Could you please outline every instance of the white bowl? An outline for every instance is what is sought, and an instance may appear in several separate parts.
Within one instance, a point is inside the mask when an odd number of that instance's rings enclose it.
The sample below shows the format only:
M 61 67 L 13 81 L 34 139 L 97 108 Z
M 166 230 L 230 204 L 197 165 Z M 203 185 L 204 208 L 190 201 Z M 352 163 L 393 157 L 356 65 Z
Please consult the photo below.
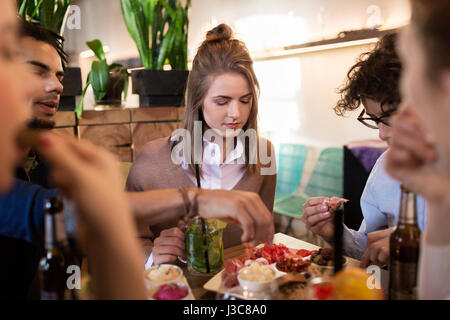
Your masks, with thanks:
M 144 271 L 144 279 L 148 290 L 152 287 L 158 286 L 165 283 L 172 283 L 183 282 L 184 277 L 183 272 L 181 268 L 175 265 L 169 264 L 163 264 L 154 266 Z M 166 269 L 169 274 L 164 273 Z
M 276 277 L 276 273 L 275 272 L 271 266 L 262 266 L 260 267 L 269 270 L 271 270 L 267 273 L 271 274 L 271 279 L 264 281 L 258 281 L 245 279 L 245 274 L 252 271 L 249 266 L 241 269 L 238 274 L 238 279 L 240 286 L 245 290 L 249 290 L 247 291 L 254 292 L 263 291 L 269 289 Z

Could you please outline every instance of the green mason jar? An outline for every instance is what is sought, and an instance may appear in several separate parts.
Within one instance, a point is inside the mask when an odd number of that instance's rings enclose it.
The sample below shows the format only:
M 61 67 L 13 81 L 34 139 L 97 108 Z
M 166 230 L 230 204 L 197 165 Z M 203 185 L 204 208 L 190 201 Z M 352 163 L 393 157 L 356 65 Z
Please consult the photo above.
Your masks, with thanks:
M 203 274 L 205 275 L 214 274 L 220 271 L 223 267 L 223 227 L 218 220 L 204 220 L 204 226 L 201 218 L 195 216 L 188 224 L 186 231 L 186 247 L 188 270 L 191 274 Z M 209 264 L 209 273 L 207 265 L 207 264 Z

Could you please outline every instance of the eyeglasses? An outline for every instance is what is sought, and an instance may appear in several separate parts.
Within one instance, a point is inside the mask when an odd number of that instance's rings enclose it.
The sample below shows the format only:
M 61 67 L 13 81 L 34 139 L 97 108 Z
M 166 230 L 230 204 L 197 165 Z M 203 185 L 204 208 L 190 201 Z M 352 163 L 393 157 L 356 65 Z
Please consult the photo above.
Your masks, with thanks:
M 364 117 L 365 113 L 366 115 L 366 110 L 362 110 L 361 114 L 358 116 L 357 120 L 361 122 L 364 125 L 370 128 L 375 129 L 379 129 L 379 123 L 382 123 L 387 126 L 390 126 L 391 118 L 391 116 L 395 114 L 396 110 L 391 111 L 382 115 L 383 116 L 377 117 Z

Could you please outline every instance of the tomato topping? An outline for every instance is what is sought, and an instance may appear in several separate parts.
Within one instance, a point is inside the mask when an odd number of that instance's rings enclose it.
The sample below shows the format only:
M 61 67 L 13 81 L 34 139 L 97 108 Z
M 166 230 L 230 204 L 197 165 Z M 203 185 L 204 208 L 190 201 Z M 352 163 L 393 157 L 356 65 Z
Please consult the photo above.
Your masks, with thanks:
M 296 253 L 296 255 L 302 258 L 311 255 L 312 251 L 304 249 L 299 249 Z
M 315 284 L 314 287 L 316 298 L 320 300 L 326 300 L 332 297 L 333 289 L 332 284 L 330 283 L 321 284 L 319 283 L 320 284 Z

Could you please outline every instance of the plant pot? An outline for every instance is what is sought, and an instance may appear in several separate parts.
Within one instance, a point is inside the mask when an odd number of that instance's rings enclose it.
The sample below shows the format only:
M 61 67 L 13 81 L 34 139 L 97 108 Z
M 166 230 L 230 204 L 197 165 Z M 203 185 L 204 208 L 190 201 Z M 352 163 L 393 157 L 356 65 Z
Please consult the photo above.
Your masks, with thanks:
M 189 71 L 177 70 L 166 71 L 160 70 L 144 70 L 134 70 L 132 73 L 132 92 L 135 94 L 139 94 L 139 107 L 171 106 L 184 106 L 184 97 Z
M 73 111 L 76 105 L 76 96 L 80 96 L 82 92 L 81 68 L 67 67 L 64 72 L 64 77 L 62 83 L 64 88 L 60 98 L 59 111 Z
M 122 92 L 124 88 L 126 79 L 124 78 L 123 74 L 118 73 L 114 72 L 110 72 L 109 75 L 108 85 L 106 95 L 100 100 L 96 100 L 96 109 L 100 109 L 119 108 L 123 107 L 122 102 Z

